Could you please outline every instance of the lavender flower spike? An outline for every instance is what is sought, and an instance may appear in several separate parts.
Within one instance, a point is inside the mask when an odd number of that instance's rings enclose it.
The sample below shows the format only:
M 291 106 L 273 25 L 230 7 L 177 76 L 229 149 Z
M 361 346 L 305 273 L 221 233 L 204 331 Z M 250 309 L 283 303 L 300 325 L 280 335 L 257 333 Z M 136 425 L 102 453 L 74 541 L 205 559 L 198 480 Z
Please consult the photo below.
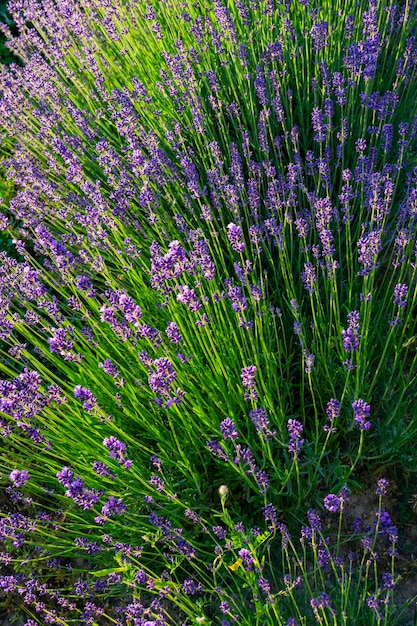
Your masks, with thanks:
M 360 430 L 366 430 L 370 429 L 371 425 L 370 421 L 368 419 L 370 412 L 371 406 L 361 399 L 359 399 L 351 404 L 355 414 L 355 422 L 357 426 L 358 426 Z

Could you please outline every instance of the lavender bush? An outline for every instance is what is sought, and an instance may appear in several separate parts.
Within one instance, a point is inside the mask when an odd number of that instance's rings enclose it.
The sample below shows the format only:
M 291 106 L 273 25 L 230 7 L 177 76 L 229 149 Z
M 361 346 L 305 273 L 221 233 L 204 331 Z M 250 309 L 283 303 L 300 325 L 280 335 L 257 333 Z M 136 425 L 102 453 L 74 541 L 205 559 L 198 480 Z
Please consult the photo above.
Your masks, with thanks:
M 1 562 L 0 586 L 7 601 L 23 606 L 32 624 L 347 624 L 395 624 L 403 618 L 395 602 L 397 530 L 382 503 L 388 481 L 379 480 L 373 526 L 357 520 L 349 531 L 345 523 L 350 488 L 357 486 L 357 468 L 371 462 L 377 477 L 382 467 L 415 465 L 417 355 L 416 350 L 417 81 L 416 3 L 296 2 L 119 2 L 16 2 L 8 4 L 21 36 L 9 39 L 10 50 L 23 62 L 0 71 L 2 138 L 11 155 L 4 164 L 17 193 L 4 207 L 0 225 L 5 231 L 14 217 L 15 256 L 0 253 L 1 478 L 7 503 L 0 514 Z

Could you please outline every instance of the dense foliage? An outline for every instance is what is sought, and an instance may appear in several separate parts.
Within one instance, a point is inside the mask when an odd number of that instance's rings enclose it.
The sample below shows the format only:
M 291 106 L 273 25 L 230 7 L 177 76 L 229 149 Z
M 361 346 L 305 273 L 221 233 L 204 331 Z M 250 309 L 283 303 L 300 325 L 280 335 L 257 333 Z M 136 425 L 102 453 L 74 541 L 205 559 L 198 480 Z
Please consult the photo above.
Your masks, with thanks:
M 0 461 L 4 491 L 0 522 L 2 574 L 0 584 L 6 602 L 24 607 L 32 624 L 287 624 L 394 624 L 404 616 L 395 601 L 398 530 L 382 504 L 389 482 L 380 475 L 392 466 L 415 467 L 417 352 L 417 158 L 417 3 L 295 0 L 107 2 L 103 0 L 15 0 L 8 4 L 20 36 L 9 35 L 9 48 L 20 61 L 0 70 L 0 110 L 7 176 L 16 191 L 0 216 L 0 228 L 7 232 L 13 219 L 14 254 L 0 253 Z M 363 466 L 373 466 L 376 484 L 374 521 L 349 520 L 349 495 Z

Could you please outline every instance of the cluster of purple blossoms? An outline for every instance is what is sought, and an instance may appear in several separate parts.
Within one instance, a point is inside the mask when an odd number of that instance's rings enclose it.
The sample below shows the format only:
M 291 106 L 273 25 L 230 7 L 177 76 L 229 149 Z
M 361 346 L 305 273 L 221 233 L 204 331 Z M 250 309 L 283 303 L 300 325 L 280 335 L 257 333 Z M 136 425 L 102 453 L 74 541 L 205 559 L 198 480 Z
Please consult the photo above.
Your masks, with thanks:
M 397 307 L 402 308 L 406 307 L 407 303 L 408 286 L 405 284 L 400 283 L 395 286 L 394 291 L 394 305 L 399 306 Z
M 110 517 L 124 513 L 127 509 L 121 498 L 117 498 L 111 495 L 103 506 L 101 510 L 101 516 L 95 517 L 95 522 L 98 524 L 103 525 L 107 522 Z
M 9 475 L 9 477 L 14 487 L 19 488 L 28 482 L 29 478 L 30 478 L 29 474 L 27 470 L 22 470 L 14 469 Z
M 315 132 L 314 139 L 316 142 L 323 143 L 326 139 L 326 130 L 327 126 L 325 123 L 323 114 L 320 108 L 314 107 L 311 115 L 312 119 L 312 125 Z
M 258 484 L 259 488 L 259 493 L 264 494 L 267 492 L 270 486 L 269 480 L 270 480 L 269 474 L 265 471 L 264 470 L 260 470 L 255 474 L 255 478 Z
M 190 288 L 186 285 L 183 285 L 178 288 L 179 293 L 177 295 L 177 301 L 182 303 L 186 305 L 192 312 L 196 312 L 202 308 L 202 304 L 197 295 L 194 289 Z
M 256 366 L 249 366 L 242 368 L 241 373 L 242 384 L 244 388 L 248 390 L 244 396 L 245 400 L 257 400 L 258 396 L 257 392 L 255 388 L 255 375 L 257 370 Z
M 212 439 L 212 440 L 207 441 L 206 445 L 213 455 L 217 458 L 226 462 L 230 460 L 230 456 L 218 441 Z
M 323 609 L 327 608 L 331 610 L 332 614 L 335 614 L 334 609 L 332 609 L 331 599 L 325 592 L 321 592 L 316 598 L 311 599 L 310 603 L 316 616 L 317 616 L 317 621 L 322 622 L 322 620 L 319 614 L 318 609 Z
M 107 374 L 115 379 L 119 377 L 120 377 L 120 372 L 115 364 L 111 362 L 112 361 L 108 358 L 103 362 L 99 362 L 99 367 Z
M 368 276 L 372 270 L 377 266 L 376 260 L 379 253 L 382 249 L 381 238 L 381 232 L 376 230 L 362 236 L 357 242 L 358 252 L 358 261 L 363 267 L 359 273 L 362 276 Z
M 276 436 L 276 430 L 272 431 L 270 428 L 270 423 L 266 411 L 260 407 L 249 412 L 249 417 L 250 417 L 255 427 L 258 434 L 268 439 Z
M 65 486 L 67 490 L 65 493 L 66 496 L 74 500 L 74 502 L 85 510 L 91 509 L 98 501 L 103 494 L 103 492 L 98 492 L 93 489 L 89 489 L 85 488 L 84 482 L 79 476 L 75 477 L 73 472 L 67 467 L 63 467 L 61 471 L 56 474 L 59 482 Z
M 311 353 L 310 353 L 305 349 L 303 349 L 303 356 L 305 367 L 305 372 L 310 375 L 312 371 L 314 366 L 315 360 L 315 355 Z
M 358 399 L 352 403 L 352 407 L 354 411 L 355 415 L 355 423 L 359 428 L 361 430 L 369 430 L 371 427 L 371 423 L 369 420 L 371 406 L 361 399 Z
M 182 583 L 182 588 L 186 595 L 191 596 L 198 595 L 202 595 L 203 589 L 202 584 L 201 582 L 197 583 L 192 579 L 187 579 Z
M 111 478 L 109 479 L 113 480 L 117 477 L 116 476 L 106 464 L 100 461 L 94 461 L 92 468 L 94 472 L 101 476 Z
M 220 424 L 220 429 L 223 436 L 224 440 L 235 440 L 240 436 L 236 428 L 234 422 L 229 418 L 225 418 Z
M 156 394 L 157 394 L 155 399 L 159 407 L 169 408 L 173 404 L 179 404 L 184 396 L 184 392 L 180 388 L 174 389 L 173 384 L 177 377 L 177 376 L 172 363 L 168 358 L 160 358 L 150 362 L 156 371 L 150 371 L 148 378 L 148 383 L 151 390 Z
M 346 351 L 350 353 L 354 352 L 358 350 L 361 336 L 360 337 L 359 330 L 360 326 L 359 325 L 360 317 L 358 311 L 352 311 L 347 315 L 348 327 L 347 329 L 342 329 L 343 346 Z
M 275 507 L 271 502 L 263 507 L 263 512 L 265 520 L 265 521 L 270 523 L 268 527 L 268 528 L 273 529 L 277 529 L 279 524 L 278 519 L 278 514 Z
M 242 558 L 242 564 L 243 568 L 247 571 L 252 571 L 254 566 L 254 561 L 252 556 L 250 550 L 246 548 L 243 548 L 238 551 L 238 555 L 241 560 Z
M 333 512 L 338 512 L 343 510 L 344 506 L 348 501 L 349 494 L 350 492 L 348 488 L 345 487 L 340 490 L 339 495 L 332 494 L 328 494 L 324 499 L 324 506 L 328 511 Z
M 306 262 L 308 263 L 304 263 L 304 272 L 301 273 L 301 278 L 303 282 L 305 289 L 310 293 L 315 293 L 317 286 L 317 278 L 314 266 L 311 262 Z
M 165 331 L 169 340 L 173 343 L 176 344 L 180 343 L 182 340 L 182 336 L 178 327 L 176 323 L 174 322 L 169 322 Z
M 126 454 L 126 444 L 120 441 L 114 436 L 109 436 L 111 437 L 103 439 L 103 443 L 109 452 L 110 457 L 117 460 L 119 464 L 125 468 L 125 469 L 129 469 L 132 465 L 132 461 L 127 458 Z
M 360 320 L 359 311 L 352 311 L 347 315 L 348 329 L 342 329 L 343 348 L 350 354 L 350 358 L 345 361 L 344 364 L 346 368 L 352 370 L 356 367 L 352 362 L 353 355 L 359 348 L 361 336 L 359 332 L 360 325 L 359 324 Z
M 64 356 L 70 354 L 74 346 L 72 341 L 67 337 L 73 333 L 73 328 L 53 328 L 51 330 L 53 334 L 47 341 L 49 345 L 50 352 L 56 352 Z
M 303 426 L 298 420 L 294 419 L 289 419 L 287 423 L 287 428 L 290 436 L 290 440 L 288 444 L 288 450 L 293 456 L 294 460 L 297 460 L 299 458 L 299 454 L 304 441 L 301 437 L 303 430 Z
M 97 399 L 88 388 L 82 387 L 81 385 L 77 385 L 74 389 L 74 396 L 82 402 L 84 410 L 88 412 L 88 413 L 92 413 L 97 408 Z
M 229 223 L 227 227 L 227 236 L 233 250 L 241 254 L 245 249 L 245 244 L 243 238 L 243 232 L 242 227 L 233 223 Z
M 387 492 L 389 487 L 389 482 L 386 478 L 382 478 L 377 481 L 377 487 L 375 491 L 375 495 L 381 496 L 386 495 Z
M 333 425 L 334 421 L 339 417 L 340 410 L 340 406 L 341 406 L 339 401 L 335 399 L 330 399 L 327 404 L 326 413 L 327 419 L 329 423 L 324 425 L 324 432 L 328 433 L 329 432 L 335 433 L 337 429 Z

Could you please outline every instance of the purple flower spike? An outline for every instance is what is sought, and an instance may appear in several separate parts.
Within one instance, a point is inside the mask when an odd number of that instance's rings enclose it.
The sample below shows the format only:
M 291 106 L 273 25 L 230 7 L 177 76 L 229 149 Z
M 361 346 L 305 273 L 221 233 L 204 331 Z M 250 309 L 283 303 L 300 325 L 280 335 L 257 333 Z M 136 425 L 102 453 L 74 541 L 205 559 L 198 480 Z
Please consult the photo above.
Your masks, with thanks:
M 367 419 L 370 415 L 370 409 L 371 409 L 370 405 L 365 402 L 361 398 L 351 404 L 355 414 L 355 422 L 357 426 L 358 426 L 360 430 L 366 430 L 370 429 L 371 425 L 370 421 Z
M 297 420 L 293 419 L 289 419 L 287 423 L 287 428 L 290 435 L 290 440 L 288 444 L 288 451 L 294 455 L 294 459 L 297 460 L 298 459 L 300 450 L 304 442 L 301 438 L 301 434 L 303 430 L 303 425 Z
M 234 422 L 229 418 L 224 419 L 220 424 L 220 429 L 225 440 L 235 440 L 238 438 L 239 434 L 236 428 Z
M 132 466 L 132 462 L 126 458 L 126 445 L 113 436 L 109 436 L 111 437 L 103 439 L 103 443 L 108 450 L 111 458 L 117 459 L 120 465 L 123 465 L 124 468 L 127 469 Z
M 324 608 L 331 608 L 331 602 L 330 598 L 326 593 L 322 592 L 318 597 L 314 598 L 310 601 L 310 603 L 313 609 Z
M 399 308 L 403 308 L 407 305 L 407 301 L 406 299 L 408 291 L 408 286 L 405 284 L 400 283 L 395 286 L 394 293 L 394 305 L 398 306 Z
M 352 311 L 347 315 L 348 327 L 346 330 L 342 329 L 343 346 L 346 351 L 350 353 L 358 350 L 359 346 L 359 341 L 361 337 L 359 333 L 359 311 Z
M 263 511 L 264 517 L 266 522 L 271 522 L 269 528 L 277 528 L 278 524 L 278 517 L 277 512 L 274 506 L 270 503 L 263 507 Z
M 257 370 L 256 366 L 250 366 L 242 368 L 241 374 L 242 382 L 243 387 L 250 389 L 254 387 L 255 385 L 255 374 Z
M 24 485 L 29 479 L 29 474 L 26 469 L 21 471 L 16 469 L 10 473 L 9 477 L 14 487 L 18 488 Z
M 233 223 L 229 223 L 227 227 L 227 236 L 233 250 L 237 252 L 242 253 L 245 248 L 245 244 L 243 240 L 243 233 L 241 227 Z
M 249 571 L 253 569 L 253 563 L 254 565 L 253 559 L 249 550 L 245 548 L 243 548 L 238 552 L 238 556 L 242 559 L 243 563 L 242 563 L 245 570 Z
M 124 512 L 125 512 L 127 508 L 120 498 L 116 498 L 111 495 L 101 510 L 103 516 L 108 517 L 115 515 L 119 515 Z
M 265 494 L 269 488 L 269 477 L 268 473 L 263 470 L 257 472 L 255 476 L 258 484 L 260 488 L 260 492 L 261 494 Z
M 324 499 L 324 505 L 327 510 L 331 512 L 337 512 L 340 510 L 341 506 L 341 498 L 340 498 L 334 494 L 328 494 Z
M 377 487 L 375 493 L 376 495 L 381 496 L 385 495 L 387 493 L 389 485 L 389 481 L 385 478 L 382 478 L 377 481 Z

